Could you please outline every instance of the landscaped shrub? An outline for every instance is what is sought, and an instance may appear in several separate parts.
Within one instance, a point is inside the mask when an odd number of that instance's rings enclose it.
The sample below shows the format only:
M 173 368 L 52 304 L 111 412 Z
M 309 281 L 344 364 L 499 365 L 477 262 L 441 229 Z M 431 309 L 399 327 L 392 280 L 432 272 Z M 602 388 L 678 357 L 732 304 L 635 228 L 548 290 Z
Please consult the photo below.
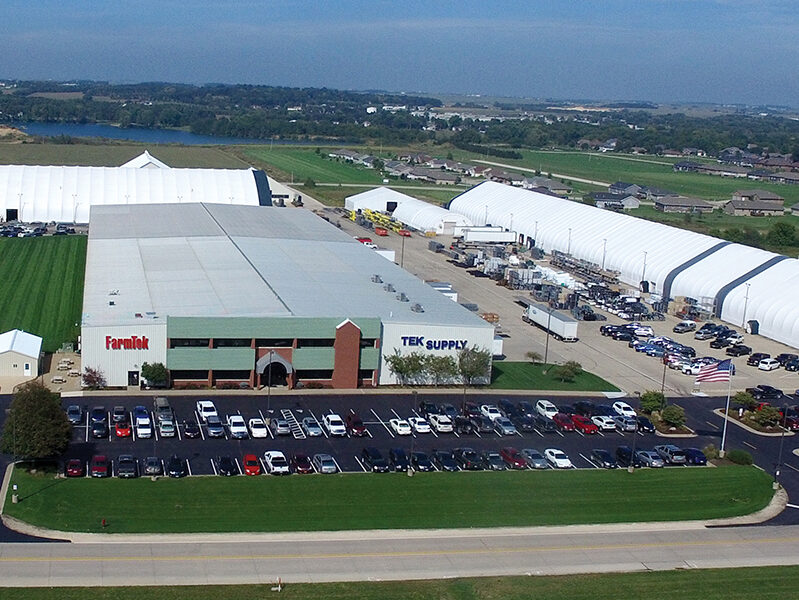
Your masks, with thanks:
M 745 465 L 749 465 L 753 464 L 753 460 L 752 455 L 748 452 L 744 450 L 738 449 L 733 449 L 727 453 L 727 459 L 736 464 Z

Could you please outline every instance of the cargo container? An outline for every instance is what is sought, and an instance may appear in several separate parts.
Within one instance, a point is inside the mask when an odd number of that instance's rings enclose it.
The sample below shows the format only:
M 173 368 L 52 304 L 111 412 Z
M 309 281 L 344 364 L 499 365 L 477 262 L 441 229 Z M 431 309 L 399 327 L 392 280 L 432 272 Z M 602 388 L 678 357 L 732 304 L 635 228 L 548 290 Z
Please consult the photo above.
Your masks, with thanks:
M 566 342 L 574 342 L 578 341 L 577 333 L 578 321 L 562 312 L 552 309 L 548 306 L 533 303 L 529 303 L 522 315 L 522 319 L 526 322 L 535 324 L 551 334 L 555 339 Z

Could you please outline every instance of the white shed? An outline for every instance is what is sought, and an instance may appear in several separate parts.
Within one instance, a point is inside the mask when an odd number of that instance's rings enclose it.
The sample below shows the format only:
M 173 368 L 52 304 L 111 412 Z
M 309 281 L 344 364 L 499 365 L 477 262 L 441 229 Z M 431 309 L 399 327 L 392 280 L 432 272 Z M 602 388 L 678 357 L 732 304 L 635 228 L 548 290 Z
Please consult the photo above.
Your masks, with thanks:
M 17 329 L 0 334 L 0 377 L 36 377 L 39 373 L 39 361 L 41 353 L 42 338 Z

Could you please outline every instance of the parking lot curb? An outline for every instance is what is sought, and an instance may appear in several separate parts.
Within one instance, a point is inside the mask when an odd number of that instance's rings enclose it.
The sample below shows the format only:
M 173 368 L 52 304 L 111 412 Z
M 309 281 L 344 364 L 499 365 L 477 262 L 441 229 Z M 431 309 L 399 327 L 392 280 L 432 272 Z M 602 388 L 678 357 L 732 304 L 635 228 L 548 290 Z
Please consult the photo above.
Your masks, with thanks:
M 728 422 L 736 425 L 739 427 L 744 429 L 753 434 L 765 437 L 779 437 L 786 436 L 784 437 L 795 436 L 794 432 L 786 430 L 781 432 L 762 432 L 752 428 L 736 419 L 733 417 L 729 417 Z M 715 414 L 723 418 L 725 417 L 724 413 L 724 409 L 718 408 L 711 411 Z

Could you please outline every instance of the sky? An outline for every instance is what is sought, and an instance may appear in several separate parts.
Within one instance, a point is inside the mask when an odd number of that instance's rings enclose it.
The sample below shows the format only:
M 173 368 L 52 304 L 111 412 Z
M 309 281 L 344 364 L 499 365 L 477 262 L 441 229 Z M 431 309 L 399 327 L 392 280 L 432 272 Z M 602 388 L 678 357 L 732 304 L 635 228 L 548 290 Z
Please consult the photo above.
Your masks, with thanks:
M 359 90 L 376 89 L 413 93 L 473 94 L 533 98 L 799 105 L 799 12 L 795 0 L 536 0 L 384 1 L 319 0 L 313 1 L 175 0 L 106 1 L 4 0 L 4 21 L 0 37 L 0 79 L 90 79 L 117 82 L 160 81 L 195 83 L 238 83 Z

